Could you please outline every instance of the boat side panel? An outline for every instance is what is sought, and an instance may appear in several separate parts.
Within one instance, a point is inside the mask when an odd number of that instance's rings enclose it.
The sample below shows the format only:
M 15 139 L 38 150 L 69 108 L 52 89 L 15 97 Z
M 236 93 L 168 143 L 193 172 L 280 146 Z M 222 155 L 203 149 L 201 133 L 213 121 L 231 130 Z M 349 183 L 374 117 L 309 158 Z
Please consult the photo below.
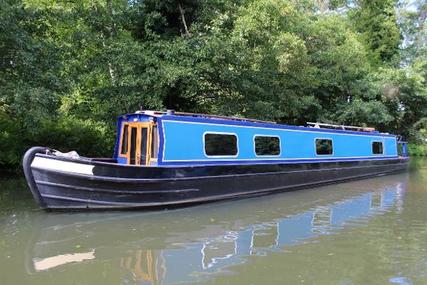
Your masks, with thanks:
M 162 206 L 210 201 L 236 197 L 256 195 L 286 190 L 292 190 L 338 182 L 351 179 L 357 179 L 405 170 L 407 166 L 407 160 L 401 160 L 376 162 L 368 161 L 353 163 L 333 163 L 321 165 L 316 163 L 307 164 L 303 167 L 297 164 L 286 166 L 286 170 L 268 173 L 258 172 L 263 169 L 245 169 L 250 172 L 243 175 L 241 166 L 237 165 L 229 169 L 232 174 L 220 176 L 214 174 L 218 168 L 210 166 L 186 169 L 187 173 L 183 173 L 179 176 L 172 179 L 119 179 L 114 177 L 82 175 L 75 173 L 62 172 L 40 167 L 35 165 L 32 169 L 37 188 L 47 208 L 55 209 L 66 208 L 125 208 Z M 165 172 L 163 168 L 140 168 L 140 172 L 149 171 Z M 187 178 L 182 176 L 187 174 Z
M 186 162 L 193 163 L 210 161 L 215 160 L 220 161 L 269 160 L 277 161 L 283 160 L 316 159 L 339 158 L 337 159 L 356 158 L 364 158 L 397 157 L 396 137 L 372 133 L 366 134 L 355 134 L 321 131 L 321 132 L 287 129 L 268 128 L 251 126 L 242 126 L 194 122 L 182 121 L 162 120 L 162 134 L 164 137 L 162 149 L 162 163 L 166 164 L 170 162 Z M 218 158 L 206 156 L 204 150 L 204 134 L 209 132 L 218 133 L 235 133 L 238 137 L 238 155 L 234 157 L 224 157 Z M 255 135 L 279 136 L 281 143 L 281 155 L 276 157 L 262 157 L 256 156 L 254 152 L 253 139 Z M 333 139 L 333 154 L 320 156 L 316 154 L 315 141 L 317 138 L 328 139 Z M 375 155 L 372 152 L 372 142 L 379 141 L 383 142 L 385 150 L 383 154 Z
M 384 154 L 389 155 L 391 155 L 398 156 L 397 147 L 397 138 L 393 139 L 385 139 L 384 142 Z
M 193 177 L 208 177 L 206 176 L 221 177 L 231 175 L 250 175 L 256 173 L 261 173 L 264 175 L 271 173 L 277 173 L 290 171 L 297 172 L 303 171 L 307 169 L 334 169 L 358 167 L 360 165 L 368 165 L 373 168 L 383 165 L 391 165 L 399 163 L 407 163 L 408 158 L 344 161 L 332 161 L 296 163 L 276 163 L 254 164 L 239 164 L 184 166 L 179 165 L 173 166 L 148 166 L 144 167 L 138 166 L 126 166 L 110 163 L 101 163 L 88 160 L 75 160 L 42 154 L 37 154 L 30 167 L 40 169 L 68 173 L 69 175 L 78 174 L 93 176 L 95 178 L 109 181 L 113 181 L 119 179 L 156 180 L 156 179 L 176 181 Z

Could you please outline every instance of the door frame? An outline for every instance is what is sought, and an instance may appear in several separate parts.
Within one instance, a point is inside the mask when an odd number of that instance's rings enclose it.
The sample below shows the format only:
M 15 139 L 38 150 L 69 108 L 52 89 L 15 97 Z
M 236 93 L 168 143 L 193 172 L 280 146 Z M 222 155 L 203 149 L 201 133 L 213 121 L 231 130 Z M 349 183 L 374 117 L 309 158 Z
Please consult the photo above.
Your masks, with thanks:
M 157 159 L 151 157 L 152 132 L 153 127 L 156 124 L 152 122 L 124 122 L 121 129 L 120 147 L 119 150 L 123 149 L 122 148 L 123 140 L 123 133 L 126 126 L 128 127 L 128 133 L 126 150 L 127 150 L 126 154 L 119 153 L 119 156 L 126 158 L 126 163 L 130 166 L 131 156 L 131 144 L 132 128 L 136 127 L 137 128 L 135 156 L 135 165 L 150 165 L 150 161 L 156 161 Z M 141 156 L 142 130 L 141 132 L 142 127 L 147 129 L 146 152 L 146 157 L 145 164 L 141 164 L 140 158 Z

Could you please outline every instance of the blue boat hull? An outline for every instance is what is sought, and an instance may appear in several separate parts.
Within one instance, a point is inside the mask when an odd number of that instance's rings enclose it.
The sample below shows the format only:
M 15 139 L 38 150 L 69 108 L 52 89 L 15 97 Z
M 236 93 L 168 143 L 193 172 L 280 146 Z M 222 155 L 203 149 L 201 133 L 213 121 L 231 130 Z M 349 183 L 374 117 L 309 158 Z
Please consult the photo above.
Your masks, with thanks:
M 226 199 L 252 196 L 306 188 L 394 173 L 407 170 L 409 159 L 401 157 L 392 159 L 298 163 L 264 164 L 245 165 L 154 167 L 131 166 L 86 159 L 70 159 L 47 154 L 45 148 L 32 148 L 25 154 L 23 163 L 25 175 L 32 194 L 41 208 L 54 210 L 105 209 L 126 209 L 180 206 Z

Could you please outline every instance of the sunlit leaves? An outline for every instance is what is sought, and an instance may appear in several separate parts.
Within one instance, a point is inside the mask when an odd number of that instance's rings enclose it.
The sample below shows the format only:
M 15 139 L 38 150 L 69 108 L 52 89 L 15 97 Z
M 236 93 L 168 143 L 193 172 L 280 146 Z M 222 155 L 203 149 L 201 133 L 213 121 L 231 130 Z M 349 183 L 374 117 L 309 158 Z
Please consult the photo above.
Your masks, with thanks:
M 334 123 L 369 125 L 385 131 L 401 133 L 415 138 L 424 125 L 419 121 L 427 115 L 426 93 L 427 67 L 422 45 L 414 45 L 416 39 L 422 39 L 417 32 L 424 6 L 420 6 L 412 13 L 401 13 L 397 24 L 394 0 L 354 1 L 209 0 L 156 1 L 90 0 L 64 1 L 38 0 L 0 0 L 0 146 L 0 163 L 17 164 L 24 148 L 33 144 L 51 144 L 58 147 L 78 149 L 83 154 L 106 155 L 112 145 L 116 117 L 123 113 L 133 112 L 141 107 L 147 109 L 175 109 L 180 111 L 199 112 L 258 118 L 285 123 L 303 124 L 307 121 L 322 121 Z M 407 41 L 399 47 L 400 40 L 399 23 Z M 90 140 L 97 140 L 95 147 L 89 145 Z M 406 60 L 399 62 L 400 56 Z

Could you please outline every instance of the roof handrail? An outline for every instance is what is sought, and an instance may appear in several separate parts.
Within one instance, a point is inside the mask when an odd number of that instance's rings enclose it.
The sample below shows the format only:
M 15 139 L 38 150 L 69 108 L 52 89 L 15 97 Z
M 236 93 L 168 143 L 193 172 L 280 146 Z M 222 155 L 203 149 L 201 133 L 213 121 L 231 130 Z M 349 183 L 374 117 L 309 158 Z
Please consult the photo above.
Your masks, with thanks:
M 371 127 L 354 126 L 342 125 L 330 124 L 326 123 L 312 122 L 308 122 L 306 123 L 309 127 L 318 128 L 325 128 L 347 130 L 353 130 L 367 132 L 372 132 L 376 131 L 375 128 Z

